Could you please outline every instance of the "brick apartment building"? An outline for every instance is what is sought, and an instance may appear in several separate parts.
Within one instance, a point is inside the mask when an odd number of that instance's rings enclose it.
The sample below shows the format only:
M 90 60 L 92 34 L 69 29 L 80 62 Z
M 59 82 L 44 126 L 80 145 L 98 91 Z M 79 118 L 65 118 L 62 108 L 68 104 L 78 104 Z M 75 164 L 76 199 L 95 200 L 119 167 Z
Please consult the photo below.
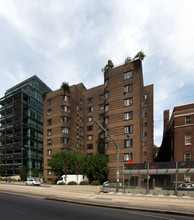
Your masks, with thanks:
M 193 141 L 194 133 L 194 103 L 189 103 L 191 104 L 187 104 L 179 106 L 175 106 L 170 119 L 169 121 L 169 110 L 164 111 L 164 128 L 163 139 L 160 151 L 158 156 L 157 161 L 194 161 L 194 144 L 193 146 L 194 140 Z M 178 181 L 181 182 L 185 182 L 194 181 L 194 175 L 192 174 L 184 174 L 184 177 L 183 175 L 179 175 Z
M 82 83 L 70 87 L 70 93 L 61 89 L 47 94 L 44 103 L 44 176 L 46 181 L 50 182 L 54 182 L 56 177 L 47 164 L 51 154 L 63 149 L 74 150 L 82 153 L 93 154 L 98 152 L 103 153 L 109 158 L 109 174 L 108 178 L 112 183 L 116 178 L 116 148 L 114 144 L 103 132 L 96 124 L 93 119 L 94 118 L 103 125 L 108 132 L 117 140 L 117 135 L 119 138 L 119 169 L 121 172 L 124 163 L 128 163 L 129 159 L 136 163 L 149 162 L 153 162 L 153 85 L 143 86 L 143 77 L 141 60 L 136 60 L 111 69 L 104 75 L 104 84 L 87 90 Z M 120 171 L 120 181 L 122 181 L 122 176 Z

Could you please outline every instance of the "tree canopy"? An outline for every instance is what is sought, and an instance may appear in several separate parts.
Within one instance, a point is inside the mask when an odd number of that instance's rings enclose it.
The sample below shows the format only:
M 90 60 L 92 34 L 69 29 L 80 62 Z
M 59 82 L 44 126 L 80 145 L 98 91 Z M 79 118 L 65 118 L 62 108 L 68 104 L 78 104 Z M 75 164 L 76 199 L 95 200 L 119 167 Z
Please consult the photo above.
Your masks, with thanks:
M 102 67 L 102 72 L 107 73 L 109 70 L 110 69 L 114 67 L 114 65 L 112 61 L 110 60 L 109 59 L 105 67 L 103 69 Z
M 140 58 L 138 59 L 143 60 L 145 60 L 143 59 L 147 56 L 145 54 L 142 50 L 140 51 L 134 56 L 133 60 Z
M 90 181 L 97 180 L 101 182 L 107 178 L 108 172 L 108 160 L 106 156 L 101 154 L 89 155 L 85 154 L 81 154 L 77 152 L 64 150 L 62 151 L 61 151 L 51 155 L 51 158 L 48 162 L 48 166 L 50 166 L 52 170 L 55 174 L 56 176 L 60 176 L 70 174 L 79 174 L 86 175 L 89 179 Z
M 62 89 L 65 91 L 70 92 L 70 87 L 68 82 L 62 82 L 61 86 L 61 90 Z
M 130 63 L 132 60 L 132 58 L 128 56 L 125 60 L 125 64 Z

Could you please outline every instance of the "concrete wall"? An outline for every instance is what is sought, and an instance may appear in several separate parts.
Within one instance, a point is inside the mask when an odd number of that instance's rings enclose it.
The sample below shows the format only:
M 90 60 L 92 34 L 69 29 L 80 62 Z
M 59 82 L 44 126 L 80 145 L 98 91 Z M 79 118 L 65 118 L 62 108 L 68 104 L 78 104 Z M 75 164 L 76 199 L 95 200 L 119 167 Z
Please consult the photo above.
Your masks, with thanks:
M 103 187 L 101 185 L 99 186 L 82 185 L 81 185 L 51 185 L 51 188 L 56 190 L 63 191 L 81 192 L 89 192 L 98 193 L 102 191 L 103 189 Z

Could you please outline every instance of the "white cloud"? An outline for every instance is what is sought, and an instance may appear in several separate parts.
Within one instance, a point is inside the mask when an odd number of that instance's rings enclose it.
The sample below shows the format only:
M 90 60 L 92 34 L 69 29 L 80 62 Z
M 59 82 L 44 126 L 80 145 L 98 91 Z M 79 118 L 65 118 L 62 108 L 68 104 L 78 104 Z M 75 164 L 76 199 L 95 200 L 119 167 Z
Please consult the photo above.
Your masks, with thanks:
M 154 95 L 155 99 L 155 120 L 162 120 L 163 110 L 168 109 L 172 109 L 175 104 L 185 104 L 185 99 L 180 98 L 193 95 L 194 75 L 193 59 L 194 53 L 193 46 L 194 32 L 194 19 L 193 10 L 194 2 L 191 0 L 183 1 L 185 0 L 149 0 L 145 1 L 137 0 L 114 0 L 110 1 L 102 0 L 95 1 L 83 0 L 77 0 L 73 1 L 67 0 L 16 0 L 0 0 L 0 69 L 1 79 L 0 86 L 2 94 L 10 87 L 32 75 L 36 74 L 53 89 L 59 88 L 62 81 L 67 81 L 71 84 L 82 82 L 89 88 L 103 83 L 103 76 L 101 69 L 106 63 L 108 59 L 112 59 L 115 65 L 123 63 L 127 56 L 133 57 L 138 51 L 143 50 L 147 56 L 143 62 L 144 78 L 145 85 L 154 84 L 155 91 Z M 161 137 L 162 133 L 162 123 L 158 122 L 155 126 L 155 136 Z M 186 100 L 192 102 L 192 98 Z

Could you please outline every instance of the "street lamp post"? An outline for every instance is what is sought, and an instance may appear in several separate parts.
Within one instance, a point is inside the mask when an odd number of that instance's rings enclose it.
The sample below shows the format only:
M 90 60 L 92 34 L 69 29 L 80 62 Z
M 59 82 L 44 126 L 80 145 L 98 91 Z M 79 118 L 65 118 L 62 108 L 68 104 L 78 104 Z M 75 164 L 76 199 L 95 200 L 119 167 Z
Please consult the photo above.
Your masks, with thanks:
M 117 149 L 116 164 L 116 192 L 120 191 L 119 190 L 119 136 L 117 133 L 117 143 L 113 138 L 103 126 L 94 118 L 93 118 L 96 124 L 106 133 L 109 138 L 111 138 L 111 139 L 115 145 L 116 149 Z
M 28 152 L 29 158 L 30 159 L 29 164 L 29 174 L 31 179 L 31 151 L 30 147 L 29 147 L 25 145 L 25 147 L 29 148 L 26 150 L 24 147 L 21 149 L 27 152 Z

